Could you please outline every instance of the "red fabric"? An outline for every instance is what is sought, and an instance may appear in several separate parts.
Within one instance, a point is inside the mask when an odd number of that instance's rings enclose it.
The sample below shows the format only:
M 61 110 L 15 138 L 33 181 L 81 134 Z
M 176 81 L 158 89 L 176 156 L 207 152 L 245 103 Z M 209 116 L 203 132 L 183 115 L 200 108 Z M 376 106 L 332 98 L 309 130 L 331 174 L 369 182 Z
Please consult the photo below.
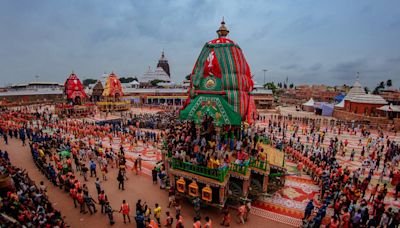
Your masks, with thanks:
M 216 77 L 221 78 L 222 76 L 220 67 L 216 56 L 214 50 L 212 50 L 207 58 L 205 63 L 204 66 L 204 72 L 203 77 L 207 77 L 211 75 L 215 76 Z
M 254 100 L 252 96 L 250 96 L 248 107 L 247 114 L 247 118 L 246 118 L 248 123 L 251 124 L 252 124 L 257 117 L 257 111 Z
M 234 43 L 233 41 L 227 38 L 217 38 L 215 39 L 208 42 L 208 43 L 212 44 L 223 43 Z
M 68 99 L 74 99 L 77 97 L 83 98 L 87 98 L 87 96 L 84 90 L 84 89 L 83 85 L 79 79 L 76 74 L 72 73 L 68 78 L 66 81 L 64 85 L 65 91 L 66 94 Z

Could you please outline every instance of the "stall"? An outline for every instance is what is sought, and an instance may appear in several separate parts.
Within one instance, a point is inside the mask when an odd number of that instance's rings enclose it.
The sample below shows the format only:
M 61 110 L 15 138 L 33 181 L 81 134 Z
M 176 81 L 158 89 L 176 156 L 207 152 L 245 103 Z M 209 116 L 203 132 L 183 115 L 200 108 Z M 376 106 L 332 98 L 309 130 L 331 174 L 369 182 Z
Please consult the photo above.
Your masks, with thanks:
M 314 106 L 315 102 L 314 102 L 313 98 L 310 98 L 308 101 L 302 104 L 303 110 L 309 112 L 314 112 L 315 110 Z

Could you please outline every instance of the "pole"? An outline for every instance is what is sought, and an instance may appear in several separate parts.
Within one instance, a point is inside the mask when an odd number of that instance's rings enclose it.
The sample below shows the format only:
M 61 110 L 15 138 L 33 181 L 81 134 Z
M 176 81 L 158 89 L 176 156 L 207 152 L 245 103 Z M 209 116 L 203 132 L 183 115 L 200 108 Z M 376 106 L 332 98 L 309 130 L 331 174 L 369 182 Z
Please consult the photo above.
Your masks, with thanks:
M 265 86 L 266 82 L 266 73 L 268 70 L 267 69 L 263 69 L 264 75 L 264 82 L 263 86 Z

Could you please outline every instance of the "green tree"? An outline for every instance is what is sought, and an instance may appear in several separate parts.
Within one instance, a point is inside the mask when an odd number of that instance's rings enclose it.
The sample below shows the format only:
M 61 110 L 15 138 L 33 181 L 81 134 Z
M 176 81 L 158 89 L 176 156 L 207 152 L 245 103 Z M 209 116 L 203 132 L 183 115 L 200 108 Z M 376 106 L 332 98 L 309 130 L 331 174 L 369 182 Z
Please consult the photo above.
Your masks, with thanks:
M 294 84 L 292 82 L 289 86 L 291 89 L 294 88 Z
M 119 82 L 124 83 L 129 83 L 133 81 L 137 81 L 139 80 L 135 77 L 122 77 L 118 79 L 121 81 Z
M 156 79 L 151 81 L 150 80 L 150 84 L 153 86 L 157 86 L 158 84 L 158 83 L 162 82 L 166 82 L 163 80 Z
M 379 94 L 380 90 L 384 89 L 385 87 L 385 82 L 383 81 L 381 81 L 375 88 L 373 92 L 373 94 Z
M 90 79 L 84 79 L 82 83 L 84 86 L 88 86 L 88 85 L 96 83 L 98 81 L 96 79 L 92 79 L 88 78 Z
M 369 93 L 370 91 L 371 90 L 367 87 L 364 87 L 364 89 L 365 93 Z
M 190 80 L 191 76 L 191 74 L 189 74 L 185 76 L 185 78 L 186 80 Z
M 386 83 L 387 88 L 388 87 L 391 87 L 392 85 L 392 80 L 390 79 L 388 79 Z
M 273 83 L 275 82 L 269 82 L 265 84 L 264 87 L 265 88 L 272 90 L 272 91 L 274 94 L 277 89 L 277 86 Z

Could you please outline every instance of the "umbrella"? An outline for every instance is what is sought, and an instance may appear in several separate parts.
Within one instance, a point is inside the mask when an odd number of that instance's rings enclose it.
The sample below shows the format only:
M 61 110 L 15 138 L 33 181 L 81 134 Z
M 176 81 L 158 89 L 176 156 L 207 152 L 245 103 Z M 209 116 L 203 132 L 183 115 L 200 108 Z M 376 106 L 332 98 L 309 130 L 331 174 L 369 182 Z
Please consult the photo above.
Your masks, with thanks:
M 70 152 L 66 150 L 59 152 L 59 155 L 65 157 L 70 156 Z

